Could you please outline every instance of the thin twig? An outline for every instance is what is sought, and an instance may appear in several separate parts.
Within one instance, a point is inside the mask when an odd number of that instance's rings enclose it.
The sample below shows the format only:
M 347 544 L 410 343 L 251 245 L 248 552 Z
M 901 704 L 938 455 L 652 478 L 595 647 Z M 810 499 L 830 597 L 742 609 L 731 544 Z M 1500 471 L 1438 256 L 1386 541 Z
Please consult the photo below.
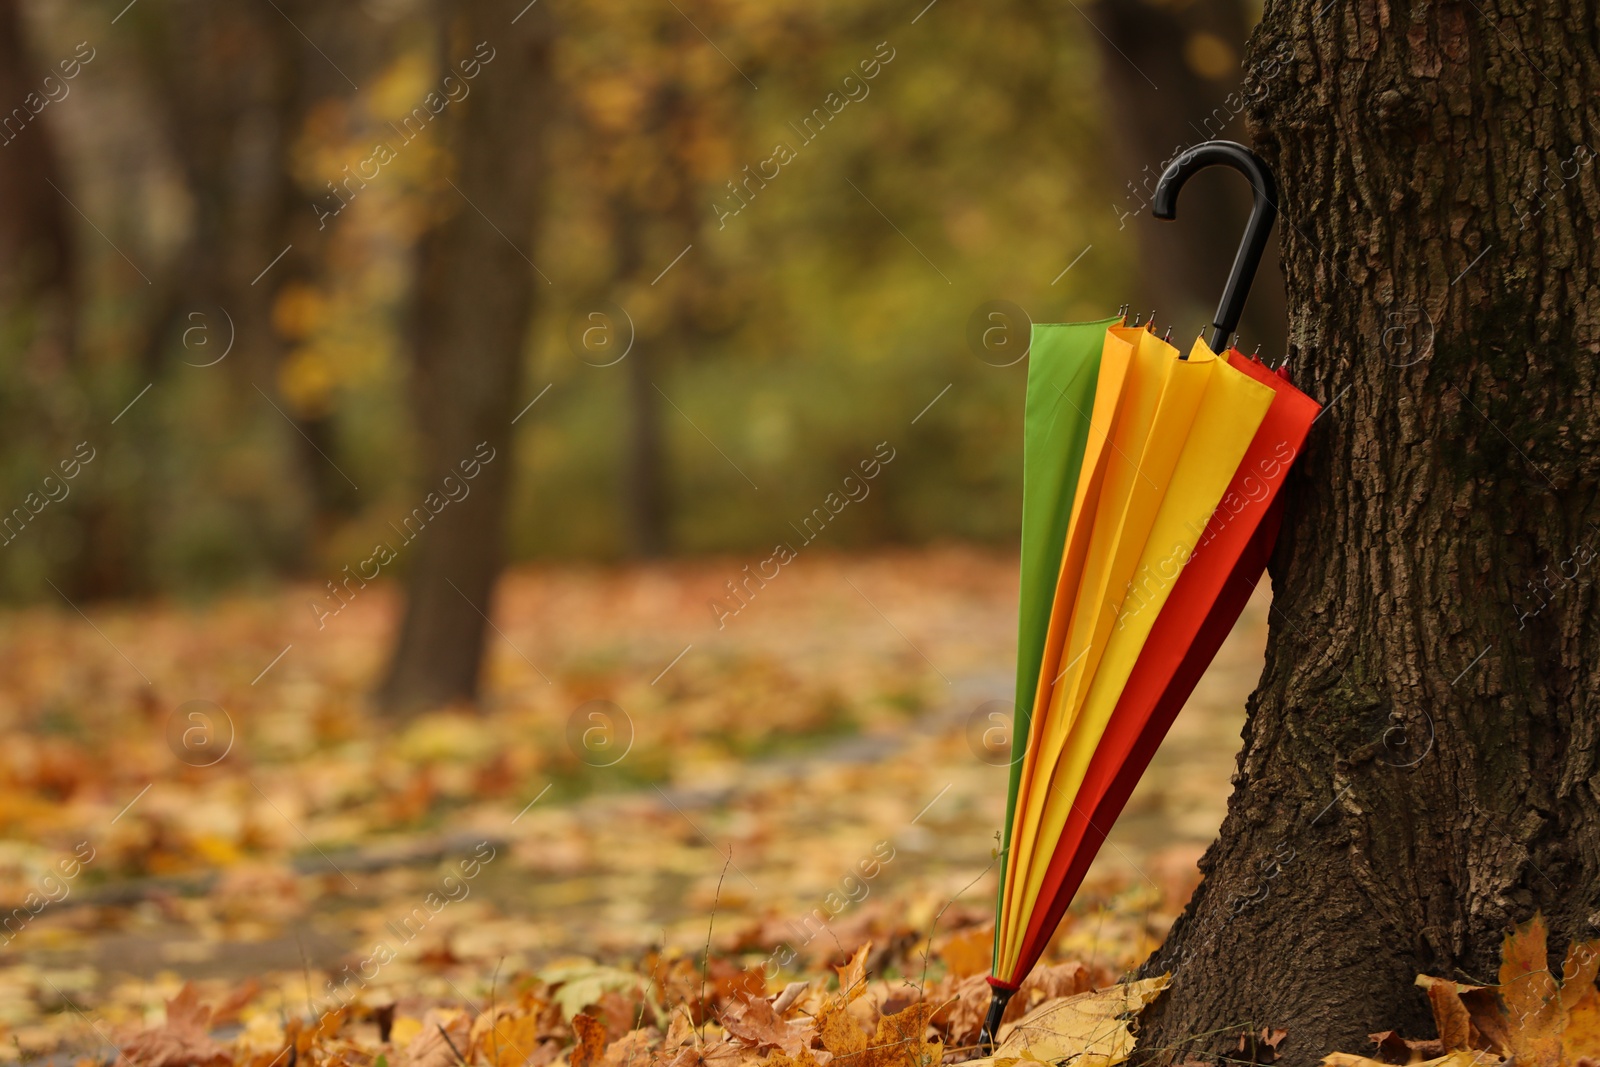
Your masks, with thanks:
M 720 902 L 720 893 L 728 868 L 732 861 L 732 848 L 730 844 L 723 868 L 719 876 L 710 918 L 703 960 L 699 998 L 702 1011 L 702 1017 L 699 1033 L 700 1043 L 704 1045 L 704 1030 L 707 1005 L 705 994 L 714 921 Z
M 436 1022 L 436 1028 L 446 1043 L 457 1058 L 462 1067 L 467 1067 L 465 1059 L 455 1045 L 441 1024 Z

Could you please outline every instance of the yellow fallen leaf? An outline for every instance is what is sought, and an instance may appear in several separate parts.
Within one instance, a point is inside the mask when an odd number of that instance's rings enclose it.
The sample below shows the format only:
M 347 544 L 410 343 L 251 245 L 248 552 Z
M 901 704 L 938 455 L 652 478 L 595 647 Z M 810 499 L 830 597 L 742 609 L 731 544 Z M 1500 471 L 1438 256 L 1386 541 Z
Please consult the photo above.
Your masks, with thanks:
M 1169 974 L 1047 1002 L 1017 1021 L 989 1058 L 967 1061 L 969 1067 L 1014 1067 L 1017 1063 L 1037 1062 L 1052 1063 L 1071 1058 L 1073 1067 L 1112 1067 L 1127 1060 L 1136 1046 L 1129 1019 L 1151 1001 L 1171 983 Z
M 569 1022 L 586 1007 L 598 1003 L 606 991 L 621 992 L 636 989 L 643 984 L 639 975 L 615 968 L 593 964 L 578 963 L 548 968 L 536 975 L 540 980 L 556 988 L 551 998 L 560 1006 L 564 1020 Z
M 1420 974 L 1415 983 L 1426 992 L 1439 1034 L 1438 1046 L 1446 1050 L 1442 1056 L 1419 1063 L 1416 1067 L 1465 1067 L 1513 1061 L 1520 1067 L 1576 1067 L 1583 1060 L 1600 1060 L 1600 996 L 1595 983 L 1600 971 L 1600 942 L 1571 943 L 1559 978 L 1548 971 L 1547 928 L 1539 912 L 1505 937 L 1497 986 L 1475 986 Z M 1381 1062 L 1353 1054 L 1333 1053 L 1323 1060 L 1324 1067 L 1364 1067 Z
M 410 1016 L 397 1016 L 393 1023 L 391 1031 L 391 1043 L 398 1048 L 404 1048 L 417 1038 L 422 1030 L 422 1023 L 420 1019 Z
M 1414 1064 L 1410 1067 L 1493 1067 L 1503 1062 L 1500 1058 L 1486 1051 L 1455 1050 L 1439 1057 Z M 1385 1062 L 1351 1054 L 1334 1053 L 1323 1058 L 1322 1067 L 1393 1067 Z

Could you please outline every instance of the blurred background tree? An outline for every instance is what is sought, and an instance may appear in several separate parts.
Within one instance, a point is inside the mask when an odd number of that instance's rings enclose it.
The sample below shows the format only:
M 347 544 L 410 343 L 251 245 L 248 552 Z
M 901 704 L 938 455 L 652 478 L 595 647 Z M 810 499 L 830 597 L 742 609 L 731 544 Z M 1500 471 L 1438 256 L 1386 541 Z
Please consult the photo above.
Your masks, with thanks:
M 883 441 L 898 459 L 816 543 L 823 549 L 960 539 L 1010 544 L 1017 531 L 1023 362 L 970 348 L 968 322 L 987 300 L 1011 300 L 1037 322 L 1099 317 L 1129 299 L 1184 335 L 1209 314 L 1243 214 L 1234 182 L 1200 183 L 1186 193 L 1184 226 L 1153 224 L 1138 195 L 1177 147 L 1211 136 L 1238 136 L 1239 51 L 1256 12 L 1245 3 L 1007 0 L 998 8 L 890 3 L 476 3 L 446 12 L 427 0 L 369 0 L 361 5 L 0 2 L 0 107 L 21 109 L 0 147 L 1 509 L 23 509 L 0 555 L 0 592 L 16 598 L 146 596 L 202 597 L 245 583 L 298 580 L 333 607 L 365 585 L 377 544 L 395 546 L 379 577 L 407 577 L 412 599 L 382 696 L 397 707 L 472 697 L 497 569 L 507 561 L 770 551 Z M 481 440 L 499 457 L 407 549 L 399 531 Z M 34 512 L 25 501 L 80 441 L 96 450 L 63 499 Z M 1281 343 L 1276 278 L 1259 283 L 1245 342 Z M 459 65 L 482 47 L 493 54 L 469 79 Z

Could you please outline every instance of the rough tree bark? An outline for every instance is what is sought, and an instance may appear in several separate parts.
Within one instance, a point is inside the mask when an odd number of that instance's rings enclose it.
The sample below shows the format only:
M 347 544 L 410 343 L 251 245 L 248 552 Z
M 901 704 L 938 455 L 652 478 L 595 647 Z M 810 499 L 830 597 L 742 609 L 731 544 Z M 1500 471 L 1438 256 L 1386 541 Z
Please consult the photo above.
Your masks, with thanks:
M 550 103 L 549 28 L 542 4 L 531 7 L 509 28 L 500 10 L 484 4 L 454 5 L 439 2 L 448 63 L 472 54 L 481 45 L 495 50 L 447 132 L 457 190 L 444 187 L 441 217 L 421 239 L 413 327 L 415 410 L 422 441 L 420 498 L 445 496 L 448 475 L 470 490 L 462 499 L 446 504 L 401 553 L 411 554 L 406 611 L 388 674 L 378 694 L 381 705 L 402 712 L 476 698 L 491 592 L 502 565 L 503 532 L 512 472 L 512 419 L 517 413 L 527 332 L 538 288 L 545 287 L 530 259 L 543 198 L 544 128 Z M 482 463 L 473 479 L 463 482 L 462 464 Z
M 1191 1050 L 1239 1055 L 1239 1030 L 1284 1027 L 1283 1062 L 1308 1065 L 1330 1050 L 1366 1051 L 1371 1031 L 1432 1035 L 1417 972 L 1480 982 L 1493 975 L 1507 925 L 1542 909 L 1553 927 L 1552 951 L 1600 931 L 1600 732 L 1594 715 L 1600 623 L 1596 610 L 1600 315 L 1600 198 L 1591 148 L 1600 136 L 1600 60 L 1593 3 L 1271 0 L 1251 41 L 1251 64 L 1287 45 L 1294 59 L 1261 89 L 1251 118 L 1256 144 L 1279 176 L 1292 360 L 1302 386 L 1327 404 L 1289 489 L 1289 518 L 1270 568 L 1276 598 L 1264 675 L 1252 699 L 1226 823 L 1201 865 L 1205 880 L 1146 973 L 1174 972 L 1173 987 L 1142 1019 L 1144 1047 L 1174 1060 Z

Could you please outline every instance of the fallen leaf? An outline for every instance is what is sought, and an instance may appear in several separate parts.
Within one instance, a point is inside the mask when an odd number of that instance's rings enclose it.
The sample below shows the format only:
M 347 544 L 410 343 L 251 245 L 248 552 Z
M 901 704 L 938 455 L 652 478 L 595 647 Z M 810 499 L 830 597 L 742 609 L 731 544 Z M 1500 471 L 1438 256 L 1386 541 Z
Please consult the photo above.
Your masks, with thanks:
M 540 1021 L 536 1015 L 528 1014 L 514 1015 L 503 1011 L 490 1026 L 485 1015 L 474 1026 L 473 1049 L 492 1067 L 519 1067 L 531 1059 L 541 1043 Z
M 1537 912 L 1530 921 L 1517 927 L 1503 942 L 1498 992 L 1507 1016 L 1509 1047 L 1520 1067 L 1558 1067 L 1563 1061 L 1561 1033 L 1565 1020 L 1558 985 L 1548 971 L 1547 934 L 1542 916 Z
M 1476 1052 L 1457 1050 L 1433 1059 L 1412 1064 L 1411 1067 L 1491 1067 L 1502 1062 L 1496 1057 L 1481 1051 Z M 1385 1062 L 1353 1054 L 1333 1053 L 1323 1058 L 1322 1067 L 1393 1067 Z
M 909 1006 L 897 1013 L 880 1018 L 876 1032 L 861 1052 L 852 1056 L 838 1056 L 834 1062 L 835 1067 L 935 1067 L 942 1061 L 943 1045 L 938 1039 L 927 1041 L 925 1036 L 929 1021 L 937 1006 L 926 1001 Z
M 1404 1052 L 1416 1057 L 1438 1049 L 1444 1053 L 1424 1063 L 1452 1067 L 1459 1064 L 1488 1062 L 1487 1056 L 1515 1061 L 1519 1067 L 1575 1067 L 1586 1059 L 1600 1058 L 1600 995 L 1594 982 L 1600 971 L 1600 942 L 1570 944 L 1560 982 L 1548 969 L 1547 928 L 1540 913 L 1505 936 L 1497 986 L 1480 987 L 1420 974 L 1415 983 L 1426 992 L 1439 1035 L 1437 1042 L 1407 1040 L 1391 1032 L 1373 1035 L 1381 1053 L 1395 1060 Z M 1381 1061 L 1337 1052 L 1323 1059 L 1325 1067 L 1364 1067 Z
M 860 1025 L 840 1001 L 830 1001 L 817 1018 L 817 1035 L 825 1049 L 837 1057 L 853 1056 L 864 1050 L 867 1044 L 867 1036 Z
M 1389 1064 L 1408 1064 L 1425 1059 L 1437 1058 L 1449 1050 L 1442 1045 L 1439 1039 L 1406 1039 L 1393 1030 L 1369 1035 L 1378 1049 L 1379 1058 Z
M 638 989 L 642 982 L 639 975 L 611 967 L 585 963 L 548 968 L 536 976 L 554 988 L 552 999 L 560 1008 L 565 1021 L 570 1022 L 587 1007 L 599 1004 L 605 991 L 626 992 Z
M 994 928 L 991 924 L 954 933 L 942 940 L 935 950 L 938 957 L 944 962 L 949 973 L 961 978 L 987 974 L 993 960 Z
M 809 1045 L 813 1027 L 811 1023 L 797 1024 L 783 1019 L 772 1004 L 764 999 L 751 999 L 737 1015 L 732 1011 L 725 1014 L 722 1021 L 725 1031 L 736 1040 L 748 1047 L 759 1049 L 777 1048 L 793 1055 Z
M 839 991 L 847 1003 L 859 997 L 866 990 L 866 961 L 873 944 L 869 941 L 860 946 L 850 961 L 842 966 L 834 968 L 839 978 Z
M 118 1063 L 132 1067 L 225 1067 L 233 1060 L 228 1050 L 210 1038 L 208 1030 L 211 1010 L 201 1005 L 193 983 L 186 983 L 175 997 L 167 1002 L 166 1023 L 163 1027 L 138 1033 L 123 1043 Z
M 1046 1001 L 1079 994 L 1090 991 L 1094 984 L 1089 969 L 1079 962 L 1075 961 L 1052 966 L 1038 968 L 1025 979 L 1019 989 L 1019 997 L 1014 998 L 1006 1013 L 1008 1018 L 1019 1018 L 1028 1009 Z M 1016 1004 L 1019 998 L 1023 1004 Z
M 606 1067 L 629 1067 L 635 1065 L 642 1067 L 649 1062 L 650 1052 L 659 1035 L 652 1029 L 636 1029 L 611 1042 L 606 1049 L 603 1062 Z
M 470 1027 L 468 1018 L 459 1011 L 444 1012 L 430 1011 L 423 1016 L 421 1029 L 400 1055 L 397 1062 L 400 1067 L 459 1067 L 462 1062 L 462 1051 L 469 1047 Z
M 1600 992 L 1596 986 L 1596 979 L 1600 974 L 1600 946 L 1593 942 L 1583 943 L 1573 942 L 1569 947 L 1562 973 L 1561 1002 L 1567 1016 L 1562 1035 L 1563 1046 L 1569 1060 L 1600 1059 Z
M 1109 1067 L 1127 1060 L 1136 1044 L 1128 1019 L 1149 1003 L 1171 982 L 1168 974 L 1048 1002 L 1028 1014 L 1011 1028 L 991 1057 L 967 1062 L 974 1067 L 1011 1067 L 1020 1062 L 1054 1062 L 1071 1058 L 1074 1067 Z
M 573 1016 L 571 1021 L 577 1041 L 569 1057 L 570 1067 L 595 1067 L 602 1059 L 606 1043 L 606 1030 L 604 1024 L 592 1016 L 581 1013 Z
M 773 1010 L 781 1016 L 787 1013 L 809 989 L 811 983 L 807 981 L 795 981 L 787 984 L 772 1002 Z

